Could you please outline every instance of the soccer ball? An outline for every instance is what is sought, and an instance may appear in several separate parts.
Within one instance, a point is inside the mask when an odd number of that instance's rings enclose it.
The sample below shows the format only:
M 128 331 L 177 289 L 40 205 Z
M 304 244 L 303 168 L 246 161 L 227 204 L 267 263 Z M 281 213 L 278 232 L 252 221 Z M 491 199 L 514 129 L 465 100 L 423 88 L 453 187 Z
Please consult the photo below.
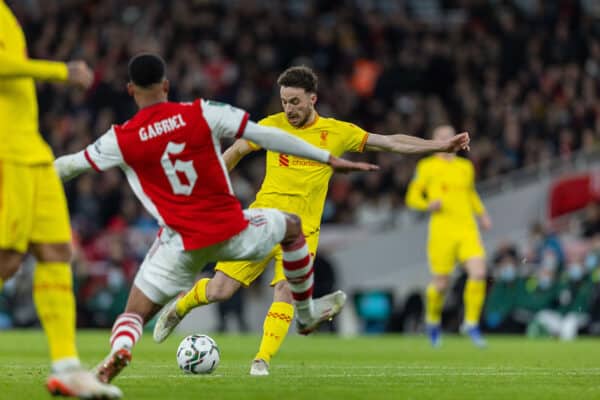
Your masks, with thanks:
M 218 366 L 220 359 L 219 349 L 216 343 L 210 336 L 195 334 L 186 337 L 180 344 L 177 351 L 177 361 L 179 366 L 185 373 L 196 374 L 208 374 L 213 372 Z

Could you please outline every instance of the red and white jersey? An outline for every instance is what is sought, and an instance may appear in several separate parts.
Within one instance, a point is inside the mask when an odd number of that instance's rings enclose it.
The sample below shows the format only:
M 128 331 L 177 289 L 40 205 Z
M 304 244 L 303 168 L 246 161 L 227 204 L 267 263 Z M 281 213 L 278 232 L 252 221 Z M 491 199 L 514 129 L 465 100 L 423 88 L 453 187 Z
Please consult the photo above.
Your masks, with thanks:
M 197 100 L 191 103 L 164 102 L 143 108 L 124 124 L 114 125 L 94 143 L 87 147 L 84 154 L 94 169 L 100 171 L 119 165 L 125 173 L 133 191 L 148 211 L 158 220 L 159 224 L 181 237 L 183 250 L 191 250 L 206 247 L 228 239 L 245 229 L 248 223 L 244 217 L 240 203 L 234 195 L 225 164 L 221 155 L 220 139 L 239 137 L 243 134 L 249 115 L 244 111 L 226 104 L 202 100 Z

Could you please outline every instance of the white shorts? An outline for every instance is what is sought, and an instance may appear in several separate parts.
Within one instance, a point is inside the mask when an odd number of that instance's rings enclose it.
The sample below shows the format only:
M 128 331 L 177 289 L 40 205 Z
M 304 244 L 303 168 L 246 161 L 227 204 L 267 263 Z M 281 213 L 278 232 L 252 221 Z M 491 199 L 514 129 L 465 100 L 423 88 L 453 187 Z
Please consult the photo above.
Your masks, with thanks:
M 283 239 L 286 231 L 286 218 L 284 213 L 275 209 L 248 209 L 243 211 L 245 216 L 249 223 L 246 229 L 228 240 L 208 247 L 189 251 L 181 250 L 181 238 L 171 230 L 163 230 L 148 252 L 134 280 L 134 285 L 138 288 L 155 304 L 163 305 L 181 292 L 189 290 L 195 282 L 196 275 L 208 262 L 242 260 L 255 260 L 264 258 L 270 253 L 273 247 L 279 244 Z

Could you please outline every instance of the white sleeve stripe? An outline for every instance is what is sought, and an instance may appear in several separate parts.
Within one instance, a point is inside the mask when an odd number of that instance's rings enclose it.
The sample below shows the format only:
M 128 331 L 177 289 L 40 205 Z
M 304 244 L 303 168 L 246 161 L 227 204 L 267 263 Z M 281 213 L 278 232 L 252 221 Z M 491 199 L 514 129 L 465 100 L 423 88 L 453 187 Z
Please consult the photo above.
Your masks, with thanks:
M 244 132 L 248 122 L 249 118 L 249 114 L 246 112 L 243 117 L 241 122 L 240 123 L 239 128 L 235 136 L 236 140 L 237 139 L 241 138 Z

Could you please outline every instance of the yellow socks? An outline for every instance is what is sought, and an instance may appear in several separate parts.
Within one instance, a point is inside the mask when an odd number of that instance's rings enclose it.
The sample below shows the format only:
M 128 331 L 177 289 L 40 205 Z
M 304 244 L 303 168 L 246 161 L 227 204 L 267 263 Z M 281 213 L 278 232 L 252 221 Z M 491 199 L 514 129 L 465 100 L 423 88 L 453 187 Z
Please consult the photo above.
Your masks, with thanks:
M 210 280 L 211 279 L 205 278 L 198 281 L 193 288 L 189 291 L 181 298 L 177 301 L 176 306 L 176 310 L 177 314 L 181 317 L 185 316 L 188 312 L 195 308 L 199 306 L 205 305 L 209 303 L 206 292 L 207 285 Z
M 263 330 L 263 335 L 259 349 L 255 359 L 261 359 L 269 363 L 272 357 L 277 353 L 285 338 L 294 315 L 294 308 L 291 304 L 283 302 L 273 302 L 264 321 Z
M 42 261 L 36 265 L 33 280 L 33 298 L 40 321 L 47 337 L 52 362 L 56 363 L 62 360 L 78 360 L 75 340 L 76 318 L 75 299 L 72 287 L 72 272 L 69 264 L 57 262 L 48 263 Z
M 476 280 L 468 279 L 465 286 L 463 294 L 464 306 L 464 323 L 471 326 L 478 325 L 485 297 L 486 283 L 484 280 Z
M 4 282 L 2 278 L 0 278 L 0 293 L 2 292 L 3 284 Z
M 443 308 L 445 298 L 444 293 L 438 291 L 434 284 L 430 283 L 427 288 L 426 293 L 426 323 L 430 325 L 439 325 L 441 321 L 441 316 Z

